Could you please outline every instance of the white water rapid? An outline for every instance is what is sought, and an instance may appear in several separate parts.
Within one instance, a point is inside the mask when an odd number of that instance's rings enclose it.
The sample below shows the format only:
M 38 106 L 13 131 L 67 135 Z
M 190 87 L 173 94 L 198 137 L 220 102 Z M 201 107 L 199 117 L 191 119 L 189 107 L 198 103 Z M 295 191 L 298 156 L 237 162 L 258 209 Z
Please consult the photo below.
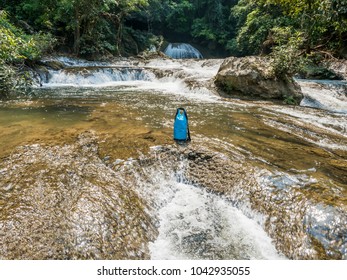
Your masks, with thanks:
M 130 68 L 113 68 L 109 67 L 101 68 L 89 68 L 85 67 L 81 69 L 74 69 L 74 68 L 55 71 L 50 71 L 49 78 L 44 80 L 43 84 L 46 86 L 67 86 L 79 87 L 102 86 L 109 86 L 116 85 L 122 82 L 141 81 L 150 81 L 154 78 L 153 74 L 142 69 Z
M 336 113 L 340 113 L 347 114 L 347 82 L 345 81 L 312 80 L 312 81 L 299 80 L 302 90 L 304 97 L 300 105 L 303 106 L 321 109 L 329 111 Z
M 157 240 L 150 245 L 151 258 L 164 260 L 167 259 L 277 259 L 281 258 L 277 252 L 271 240 L 257 221 L 247 216 L 225 199 L 213 193 L 209 193 L 205 190 L 186 183 L 174 182 L 168 182 L 159 187 L 156 196 L 161 204 L 158 210 L 159 216 L 159 234 Z
M 25 129 L 43 132 L 27 141 L 42 143 L 42 147 L 50 147 L 44 140 L 48 131 L 56 138 L 55 145 L 64 145 L 65 132 L 73 144 L 79 136 L 83 143 L 75 144 L 70 152 L 59 155 L 61 149 L 52 150 L 50 160 L 41 164 L 41 156 L 29 154 L 28 158 L 36 156 L 39 164 L 33 170 L 39 172 L 48 166 L 52 172 L 47 175 L 60 192 L 62 186 L 70 187 L 63 176 L 71 176 L 71 182 L 78 182 L 74 176 L 78 176 L 82 192 L 87 181 L 91 193 L 100 189 L 103 193 L 89 205 L 96 205 L 107 222 L 101 224 L 97 236 L 111 233 L 119 239 L 109 238 L 110 244 L 118 242 L 119 248 L 125 248 L 123 256 L 118 249 L 110 253 L 95 240 L 97 251 L 95 258 L 115 257 L 127 258 L 178 259 L 317 259 L 323 258 L 343 259 L 347 257 L 346 184 L 347 102 L 344 82 L 298 81 L 305 97 L 300 106 L 291 106 L 263 101 L 248 101 L 231 98 L 225 99 L 215 94 L 213 80 L 223 60 L 178 60 L 163 58 L 146 60 L 134 59 L 98 63 L 68 58 L 58 58 L 63 67 L 59 70 L 50 69 L 41 75 L 41 86 L 37 88 L 33 100 L 22 103 L 4 103 L 0 123 L 9 152 L 12 145 L 13 135 L 24 135 Z M 177 146 L 172 140 L 173 114 L 178 107 L 185 107 L 188 111 L 192 142 L 185 147 Z M 26 181 L 15 177 L 17 172 L 9 173 L 11 161 L 0 170 L 7 181 Z M 66 167 L 62 167 L 60 176 L 51 165 L 61 166 L 59 159 L 65 163 L 64 156 L 71 160 Z M 66 258 L 78 256 L 72 243 L 70 256 L 67 252 Z M 23 154 L 18 153 L 18 162 L 13 162 L 13 171 L 21 162 Z M 54 204 L 51 209 L 41 210 L 55 216 Z M 83 138 L 85 130 L 96 136 Z M 58 139 L 57 127 L 61 129 L 63 137 Z M 86 223 L 86 233 L 95 226 Z M 92 170 L 93 176 L 87 177 L 85 170 Z M 87 147 L 94 147 L 92 158 Z M 87 258 L 90 251 L 87 247 L 83 256 Z M 107 211 L 120 212 L 115 216 Z M 78 222 L 85 223 L 84 215 Z M 16 197 L 10 203 L 17 205 Z M 142 222 L 133 219 L 141 216 Z M 23 232 L 19 227 L 18 236 Z M 110 193 L 112 198 L 108 204 Z
M 156 218 L 156 226 L 159 232 L 157 239 L 149 246 L 152 259 L 166 260 L 183 259 L 281 259 L 285 257 L 279 253 L 263 228 L 264 222 L 262 215 L 255 213 L 245 205 L 236 207 L 226 197 L 208 191 L 202 187 L 196 186 L 185 180 L 183 175 L 187 162 L 183 161 L 179 165 L 179 170 L 173 172 L 162 166 L 161 170 L 144 167 L 140 173 L 147 174 L 144 179 L 141 174 L 136 173 L 137 183 L 137 191 L 150 205 L 150 215 Z M 152 149 L 160 151 L 161 147 L 152 147 Z

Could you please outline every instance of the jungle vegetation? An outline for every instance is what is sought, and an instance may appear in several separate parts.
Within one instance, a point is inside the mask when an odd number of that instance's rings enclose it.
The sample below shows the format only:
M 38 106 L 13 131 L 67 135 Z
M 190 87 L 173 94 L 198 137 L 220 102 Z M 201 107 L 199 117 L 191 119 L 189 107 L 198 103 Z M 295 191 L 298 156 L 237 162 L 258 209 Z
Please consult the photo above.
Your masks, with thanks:
M 51 52 L 61 52 L 91 59 L 112 56 L 125 56 L 134 55 L 154 47 L 163 47 L 166 41 L 173 42 L 188 42 L 204 48 L 209 56 L 227 56 L 270 55 L 279 60 L 279 71 L 292 71 L 302 58 L 314 61 L 331 58 L 347 58 L 347 1 L 343 0 L 161 0 L 0 0 L 0 95 L 15 89 L 25 78 L 18 74 L 24 68 L 34 63 L 44 55 Z

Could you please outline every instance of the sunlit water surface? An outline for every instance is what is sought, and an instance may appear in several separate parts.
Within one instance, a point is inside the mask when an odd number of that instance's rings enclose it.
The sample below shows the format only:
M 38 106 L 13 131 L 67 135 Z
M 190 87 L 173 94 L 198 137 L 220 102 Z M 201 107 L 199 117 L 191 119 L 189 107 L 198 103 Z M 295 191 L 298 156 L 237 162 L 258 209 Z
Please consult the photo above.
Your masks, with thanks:
M 346 220 L 334 220 L 333 213 L 347 213 L 347 116 L 343 110 L 324 110 L 300 106 L 285 106 L 268 102 L 242 101 L 237 99 L 221 99 L 204 88 L 189 88 L 175 75 L 156 79 L 152 71 L 122 70 L 118 78 L 113 78 L 113 70 L 101 68 L 96 74 L 84 76 L 53 71 L 41 88 L 35 89 L 31 97 L 0 102 L 0 190 L 4 194 L 0 198 L 0 258 L 154 258 L 154 259 L 276 259 L 285 257 L 273 239 L 266 231 L 265 217 L 269 213 L 195 184 L 183 176 L 186 163 L 172 171 L 163 166 L 150 171 L 145 168 L 140 172 L 131 169 L 132 161 L 145 156 L 155 148 L 172 144 L 172 126 L 176 107 L 186 107 L 192 136 L 192 148 L 205 148 L 253 167 L 247 176 L 253 176 L 264 189 L 271 187 L 278 192 L 284 191 L 293 194 L 298 190 L 312 203 L 312 212 L 305 213 L 306 220 L 301 221 L 316 241 L 309 241 L 319 251 L 318 257 L 346 258 Z M 198 68 L 182 66 L 190 76 L 200 77 L 203 82 L 219 65 L 209 68 L 200 73 Z M 38 230 L 41 222 L 56 222 L 58 231 L 53 234 L 48 226 Z M 89 144 L 77 139 L 86 133 L 92 133 L 94 140 Z M 328 231 L 331 225 L 337 236 L 328 238 L 324 235 L 324 226 Z M 136 181 L 127 181 L 127 172 L 136 172 Z M 22 241 L 24 232 L 28 238 L 37 238 L 29 245 L 29 241 Z M 133 220 L 138 210 L 144 222 Z M 22 243 L 23 250 L 19 252 L 14 245 Z M 116 251 L 126 245 L 124 254 Z M 35 202 L 40 196 L 45 205 Z M 134 201 L 140 207 L 133 210 Z M 159 69 L 164 66 L 159 63 L 155 65 Z M 53 247 L 46 249 L 44 242 Z M 151 180 L 147 181 L 143 177 L 151 176 Z M 59 240 L 63 243 L 59 245 L 53 245 Z M 89 147 L 98 147 L 88 152 Z M 114 192 L 119 194 L 118 197 L 110 194 Z M 28 164 L 29 157 L 32 162 L 31 167 Z M 25 220 L 33 224 L 20 223 Z M 114 250 L 105 249 L 110 245 Z M 292 209 L 294 217 L 297 209 Z

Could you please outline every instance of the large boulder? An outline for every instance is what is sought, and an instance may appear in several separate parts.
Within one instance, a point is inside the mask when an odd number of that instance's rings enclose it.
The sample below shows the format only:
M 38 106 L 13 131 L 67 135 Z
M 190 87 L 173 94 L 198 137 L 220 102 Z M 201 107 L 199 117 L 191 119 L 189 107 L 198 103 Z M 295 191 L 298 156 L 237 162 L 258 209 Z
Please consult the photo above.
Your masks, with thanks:
M 252 56 L 239 58 L 235 57 L 230 57 L 224 60 L 215 78 L 215 83 L 220 92 L 223 96 L 238 97 L 249 99 L 276 100 L 281 100 L 293 104 L 299 104 L 303 97 L 300 87 L 291 76 L 276 76 L 269 58 Z

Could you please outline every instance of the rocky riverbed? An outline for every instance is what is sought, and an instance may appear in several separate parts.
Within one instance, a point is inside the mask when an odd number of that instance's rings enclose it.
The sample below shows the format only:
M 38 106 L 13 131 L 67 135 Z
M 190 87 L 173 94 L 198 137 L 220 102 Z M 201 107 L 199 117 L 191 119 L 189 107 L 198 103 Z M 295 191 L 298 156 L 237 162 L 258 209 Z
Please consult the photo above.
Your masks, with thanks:
M 116 65 L 99 67 L 74 61 L 74 71 L 50 70 L 55 82 L 51 85 L 49 79 L 39 88 L 35 89 L 32 97 L 0 102 L 0 137 L 3 148 L 0 153 L 0 259 L 146 259 L 150 258 L 239 259 L 346 259 L 347 202 L 346 153 L 346 116 L 343 112 L 300 106 L 289 106 L 271 102 L 224 99 L 214 94 L 213 82 L 222 61 L 188 61 L 152 60 L 145 62 L 126 61 L 130 76 L 139 78 L 119 81 L 113 78 L 119 74 Z M 192 141 L 188 146 L 177 146 L 172 140 L 172 122 L 176 108 L 182 106 L 188 110 Z M 327 102 L 315 90 L 317 83 L 312 86 L 306 83 L 302 87 L 305 98 L 318 98 L 322 103 Z M 72 87 L 71 81 L 83 81 L 81 71 L 87 76 L 86 84 Z M 142 70 L 146 75 L 130 75 L 132 67 Z M 326 95 L 336 91 L 334 87 L 324 88 Z M 165 244 L 165 252 L 161 250 L 159 244 Z

